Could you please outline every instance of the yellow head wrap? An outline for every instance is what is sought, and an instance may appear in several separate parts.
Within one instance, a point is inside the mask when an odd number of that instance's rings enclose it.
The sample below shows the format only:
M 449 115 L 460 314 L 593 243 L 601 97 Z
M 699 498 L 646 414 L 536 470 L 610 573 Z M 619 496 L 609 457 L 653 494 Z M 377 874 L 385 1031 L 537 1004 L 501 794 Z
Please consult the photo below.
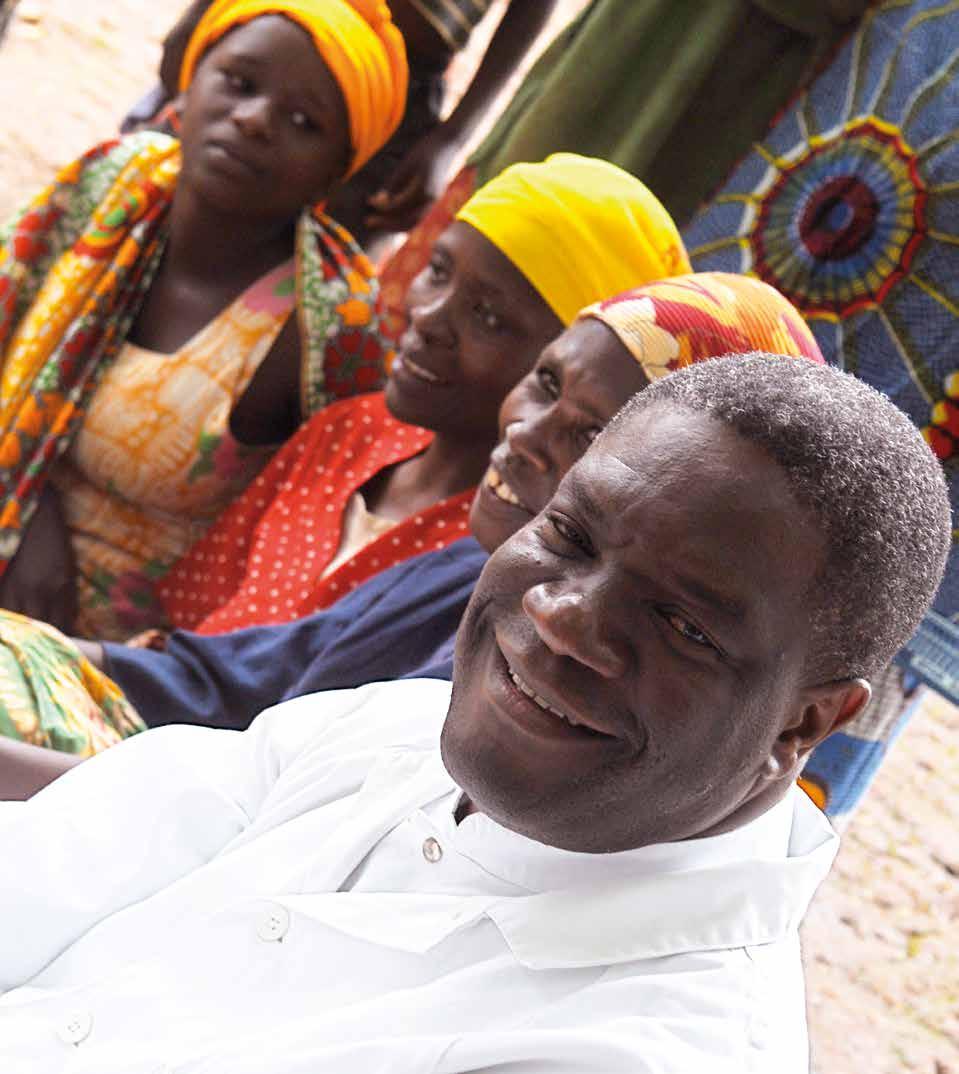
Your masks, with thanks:
M 639 284 L 691 270 L 679 232 L 665 208 L 641 181 L 609 162 L 568 153 L 556 153 L 542 163 L 512 165 L 477 191 L 456 216 L 474 227 L 510 259 L 548 303 L 563 324 L 569 326 L 584 306 Z
M 281 14 L 301 25 L 311 36 L 320 55 L 340 87 L 348 110 L 353 157 L 348 174 L 353 174 L 387 142 L 400 123 L 406 106 L 408 71 L 404 40 L 392 21 L 389 9 L 384 0 L 288 0 L 282 3 L 265 0 L 214 0 L 197 26 L 187 45 L 180 71 L 180 92 L 188 88 L 203 53 L 229 30 L 264 15 Z
M 720 272 L 704 272 L 661 280 L 599 302 L 582 311 L 579 318 L 597 318 L 610 328 L 641 365 L 650 383 L 675 370 L 706 359 L 759 350 L 785 356 L 804 357 L 823 364 L 824 359 L 813 335 L 796 308 L 776 289 L 756 278 Z

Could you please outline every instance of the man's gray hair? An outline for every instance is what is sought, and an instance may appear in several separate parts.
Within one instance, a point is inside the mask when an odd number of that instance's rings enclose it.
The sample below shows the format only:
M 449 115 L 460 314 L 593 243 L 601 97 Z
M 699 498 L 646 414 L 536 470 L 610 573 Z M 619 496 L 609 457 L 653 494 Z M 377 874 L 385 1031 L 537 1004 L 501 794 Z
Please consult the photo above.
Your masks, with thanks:
M 679 405 L 722 422 L 766 451 L 780 465 L 797 501 L 812 513 L 826 540 L 825 559 L 810 595 L 812 630 L 808 668 L 823 681 L 873 675 L 882 669 L 909 638 L 928 609 L 941 580 L 951 540 L 951 514 L 946 484 L 939 462 L 907 416 L 880 393 L 850 375 L 810 361 L 756 352 L 698 363 L 665 377 L 632 398 L 614 419 L 616 426 L 654 405 Z

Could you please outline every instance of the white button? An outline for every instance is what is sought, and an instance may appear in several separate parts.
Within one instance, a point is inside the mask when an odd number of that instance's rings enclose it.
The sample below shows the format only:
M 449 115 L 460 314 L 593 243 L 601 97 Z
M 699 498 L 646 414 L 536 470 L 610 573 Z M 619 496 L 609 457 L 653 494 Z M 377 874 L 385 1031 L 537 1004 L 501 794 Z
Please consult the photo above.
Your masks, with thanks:
M 57 1030 L 58 1037 L 67 1044 L 78 1045 L 88 1037 L 92 1029 L 93 1020 L 92 1015 L 84 1011 L 75 1011 L 68 1014 Z
M 422 848 L 422 852 L 425 859 L 430 863 L 435 863 L 439 862 L 443 854 L 442 847 L 436 838 L 432 837 L 428 837 L 424 842 Z
M 282 906 L 276 905 L 262 915 L 257 925 L 257 933 L 259 938 L 267 942 L 273 942 L 280 941 L 286 934 L 290 926 L 290 913 Z

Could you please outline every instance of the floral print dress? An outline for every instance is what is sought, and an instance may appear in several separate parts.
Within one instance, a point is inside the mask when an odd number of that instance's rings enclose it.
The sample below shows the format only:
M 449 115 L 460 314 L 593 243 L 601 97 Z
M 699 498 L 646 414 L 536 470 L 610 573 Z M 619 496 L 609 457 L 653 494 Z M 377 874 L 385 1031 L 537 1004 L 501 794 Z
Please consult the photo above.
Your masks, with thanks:
M 229 432 L 230 413 L 273 344 L 294 306 L 293 261 L 266 274 L 174 354 L 161 354 L 125 342 L 92 397 L 83 425 L 51 476 L 64 505 L 78 567 L 78 634 L 116 640 L 164 620 L 154 595 L 154 584 L 251 480 L 276 448 L 243 446 Z

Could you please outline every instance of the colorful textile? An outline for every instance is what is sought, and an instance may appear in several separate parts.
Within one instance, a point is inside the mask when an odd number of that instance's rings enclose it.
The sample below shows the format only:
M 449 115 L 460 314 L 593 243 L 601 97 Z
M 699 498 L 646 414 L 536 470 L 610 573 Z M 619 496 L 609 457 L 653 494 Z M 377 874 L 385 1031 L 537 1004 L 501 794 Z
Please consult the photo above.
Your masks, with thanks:
M 370 579 L 326 609 L 291 622 L 207 636 L 182 630 L 171 633 L 162 652 L 113 644 L 106 645 L 106 668 L 149 727 L 176 722 L 245 729 L 258 713 L 281 701 L 321 691 L 348 688 L 372 682 L 405 677 L 451 678 L 455 632 L 488 554 L 469 536 L 439 549 L 408 559 Z
M 175 190 L 180 164 L 179 143 L 153 131 L 100 145 L 69 166 L 0 235 L 0 574 L 15 553 L 54 461 L 64 453 L 80 427 L 97 386 L 122 346 L 157 269 L 167 233 L 167 212 Z M 378 321 L 378 290 L 371 265 L 346 232 L 327 217 L 305 210 L 297 227 L 295 287 L 303 348 L 303 413 L 310 413 L 333 399 L 376 387 L 381 380 L 383 356 L 389 350 Z
M 863 17 L 860 27 L 741 164 L 684 233 L 696 269 L 719 269 L 754 274 L 780 288 L 804 314 L 827 360 L 853 373 L 886 394 L 915 421 L 944 465 L 954 512 L 959 506 L 959 297 L 959 145 L 955 118 L 959 115 L 959 3 L 936 0 L 882 0 Z M 821 775 L 826 802 L 840 801 L 847 814 L 864 791 L 888 740 L 902 723 L 901 706 L 872 703 L 835 741 L 817 748 L 806 769 Z M 908 649 L 928 639 L 952 682 L 959 667 L 959 647 L 943 645 L 942 617 L 959 623 L 959 551 L 954 543 L 945 578 L 933 606 L 935 615 L 924 621 Z M 843 770 L 820 763 L 820 751 L 842 761 Z
M 954 283 L 959 276 L 959 154 L 955 131 L 959 106 L 959 5 L 931 0 L 887 0 L 871 10 L 828 67 L 795 102 L 687 229 L 686 237 L 696 268 L 750 273 L 779 288 L 803 313 L 828 361 L 856 374 L 883 392 L 914 419 L 944 463 L 954 506 L 959 504 L 959 422 L 951 393 L 959 396 L 959 301 Z M 959 613 L 959 562 L 954 556 L 934 607 L 948 617 Z
M 227 505 L 242 491 L 275 451 L 277 445 L 252 447 L 238 442 L 229 431 L 231 413 L 282 329 L 295 303 L 292 260 L 259 280 L 174 354 L 162 354 L 126 343 L 101 378 L 80 429 L 50 477 L 59 492 L 77 564 L 77 634 L 100 639 L 125 639 L 133 632 L 165 621 L 154 587 L 157 580 L 196 542 Z
M 868 0 L 610 0 L 593 0 L 538 59 L 487 137 L 470 158 L 482 184 L 516 161 L 538 160 L 555 151 L 569 150 L 609 160 L 642 179 L 661 197 L 671 215 L 681 224 L 720 182 L 851 24 L 870 5 Z
M 379 471 L 419 454 L 433 440 L 432 432 L 396 421 L 387 411 L 382 392 L 336 403 L 303 426 L 208 532 L 160 583 L 159 590 L 170 623 L 208 635 L 254 625 L 286 622 L 328 606 L 378 572 L 429 549 L 442 548 L 466 534 L 473 489 L 456 494 L 400 522 L 367 545 L 331 574 L 323 573 L 340 546 L 344 509 L 351 496 Z
M 699 273 L 655 282 L 590 306 L 581 312 L 580 318 L 595 318 L 609 326 L 642 367 L 650 382 L 698 361 L 729 354 L 762 350 L 775 354 L 809 358 L 821 364 L 825 362 L 813 335 L 793 306 L 772 287 L 760 281 L 727 273 Z
M 142 729 L 144 725 L 117 685 L 89 662 L 69 639 L 50 626 L 7 611 L 0 611 L 0 735 L 35 745 L 59 750 L 87 757 Z
M 216 0 L 204 14 L 188 42 L 180 72 L 180 91 L 187 90 L 202 54 L 232 28 L 268 14 L 281 14 L 299 24 L 311 35 L 318 52 L 339 85 L 348 111 L 353 158 L 348 174 L 353 174 L 389 140 L 403 117 L 407 94 L 408 70 L 403 36 L 393 23 L 387 2 L 378 0 Z
M 465 47 L 472 31 L 484 17 L 492 5 L 492 0 L 407 0 L 444 41 L 452 52 L 457 52 Z
M 823 56 L 828 53 L 870 0 L 709 0 L 594 0 L 557 36 L 525 76 L 500 118 L 431 212 L 384 265 L 380 277 L 392 327 L 405 321 L 401 299 L 412 280 L 428 262 L 432 239 L 421 233 L 439 234 L 473 191 L 514 163 L 540 160 L 557 151 L 570 151 L 607 160 L 638 177 L 656 193 L 674 220 L 682 226 L 771 122 Z
M 689 271 L 689 263 L 677 228 L 657 198 L 637 179 L 609 162 L 568 153 L 556 153 L 541 163 L 513 165 L 480 188 L 458 212 L 455 219 L 468 222 L 505 254 L 546 301 L 563 324 L 568 326 L 584 306 L 638 284 Z

